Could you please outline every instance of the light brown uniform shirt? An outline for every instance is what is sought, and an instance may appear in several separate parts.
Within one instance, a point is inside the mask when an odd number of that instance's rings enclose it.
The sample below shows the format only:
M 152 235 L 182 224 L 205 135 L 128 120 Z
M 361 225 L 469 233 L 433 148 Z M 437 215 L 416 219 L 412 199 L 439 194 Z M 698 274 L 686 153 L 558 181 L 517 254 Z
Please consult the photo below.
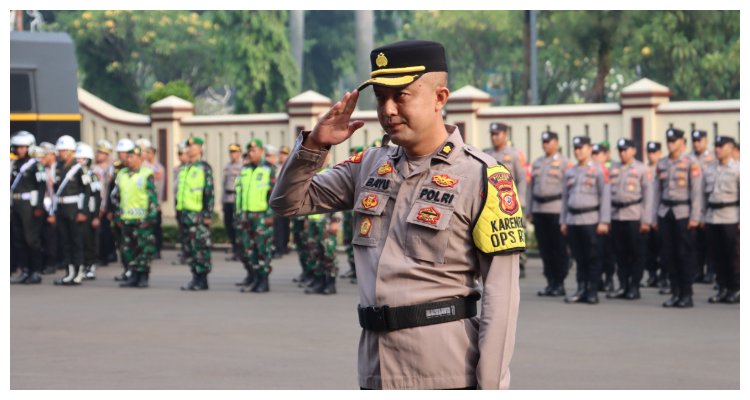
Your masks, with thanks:
M 654 200 L 657 205 L 654 209 L 655 213 L 652 221 L 657 221 L 657 217 L 664 218 L 671 208 L 676 219 L 688 219 L 692 221 L 701 221 L 701 214 L 703 206 L 703 198 L 702 193 L 703 181 L 701 167 L 694 157 L 685 154 L 672 160 L 668 155 L 658 161 L 654 181 Z M 670 206 L 664 202 L 676 201 L 684 203 Z
M 560 214 L 562 205 L 562 193 L 564 180 L 563 177 L 565 170 L 573 166 L 562 154 L 556 153 L 551 156 L 543 156 L 536 159 L 532 165 L 531 176 L 529 184 L 529 195 L 527 198 L 527 212 L 550 214 Z M 560 196 L 560 199 L 542 202 L 537 199 L 555 196 Z
M 740 211 L 739 204 L 730 206 L 718 207 L 711 207 L 711 205 L 729 204 L 739 202 L 740 198 L 740 174 L 739 163 L 733 159 L 730 159 L 727 164 L 715 163 L 706 169 L 704 190 L 705 196 L 703 216 L 705 224 L 734 224 L 739 223 Z
M 501 149 L 494 149 L 486 150 L 485 152 L 501 163 L 511 172 L 517 187 L 519 198 L 519 200 L 523 206 L 527 206 L 526 197 L 526 190 L 527 184 L 525 162 L 525 157 L 522 152 L 509 145 L 507 145 Z
M 621 221 L 639 221 L 643 224 L 651 224 L 656 222 L 652 220 L 653 214 L 653 180 L 652 173 L 648 166 L 637 160 L 632 160 L 629 164 L 615 163 L 610 170 L 610 181 L 612 208 L 612 220 Z
M 432 302 L 482 293 L 480 316 L 451 322 L 381 333 L 363 329 L 359 346 L 359 386 L 373 389 L 426 389 L 459 388 L 477 385 L 484 389 L 508 389 L 510 377 L 509 365 L 513 352 L 519 301 L 519 254 L 490 257 L 475 249 L 472 238 L 472 227 L 482 208 L 484 185 L 483 164 L 495 165 L 496 161 L 475 148 L 464 143 L 456 126 L 446 126 L 450 136 L 431 158 L 407 174 L 404 150 L 400 147 L 388 146 L 368 149 L 322 174 L 314 174 L 323 165 L 327 151 L 311 151 L 301 145 L 305 133 L 300 135 L 271 195 L 271 206 L 276 213 L 287 216 L 351 209 L 355 211 L 353 245 L 361 306 L 378 305 L 401 306 Z M 351 319 L 356 322 L 356 313 L 353 306 Z M 430 208 L 438 212 L 429 214 L 422 212 Z M 477 282 L 481 277 L 483 288 Z

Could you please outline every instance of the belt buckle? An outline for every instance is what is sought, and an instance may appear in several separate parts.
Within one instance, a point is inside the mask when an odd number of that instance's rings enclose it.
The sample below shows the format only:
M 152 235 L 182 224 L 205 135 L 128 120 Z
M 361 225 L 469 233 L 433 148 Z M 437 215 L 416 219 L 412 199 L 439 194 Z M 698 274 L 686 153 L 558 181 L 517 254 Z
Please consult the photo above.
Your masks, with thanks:
M 361 307 L 360 310 L 362 311 L 360 316 L 363 321 L 362 325 L 366 329 L 374 331 L 386 331 L 388 330 L 386 318 L 386 313 L 389 308 L 388 304 L 381 306 L 375 306 Z

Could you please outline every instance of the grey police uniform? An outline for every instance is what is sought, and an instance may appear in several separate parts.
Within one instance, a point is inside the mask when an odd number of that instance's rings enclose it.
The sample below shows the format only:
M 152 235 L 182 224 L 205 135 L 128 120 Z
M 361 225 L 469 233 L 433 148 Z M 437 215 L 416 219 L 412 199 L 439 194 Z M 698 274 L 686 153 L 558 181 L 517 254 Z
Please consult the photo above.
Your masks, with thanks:
M 707 256 L 707 246 L 693 246 L 691 250 L 693 254 L 690 258 L 696 263 L 696 270 L 695 281 L 702 283 L 713 283 L 715 272 L 715 267 L 710 261 Z M 716 156 L 707 148 L 703 153 L 699 154 L 692 152 L 689 154 L 701 165 L 701 170 L 704 176 L 708 169 L 717 163 Z M 695 239 L 696 243 L 706 243 L 706 233 L 704 227 L 699 227 L 695 229 Z M 696 131 L 693 131 L 693 137 L 695 137 Z
M 526 210 L 532 213 L 536 237 L 543 264 L 543 271 L 550 290 L 538 293 L 542 295 L 551 295 L 550 291 L 554 291 L 555 296 L 565 294 L 563 284 L 568 272 L 569 260 L 565 240 L 559 228 L 562 204 L 563 178 L 566 169 L 573 166 L 563 155 L 557 153 L 552 156 L 543 156 L 536 159 L 532 165 L 531 175 L 529 183 L 529 193 L 527 197 Z
M 520 199 L 522 205 L 526 205 L 526 171 L 521 158 L 523 154 L 518 150 L 507 144 L 503 149 L 487 150 L 486 153 L 493 157 L 496 160 L 500 162 L 509 169 L 515 181 Z
M 223 171 L 222 196 L 224 225 L 229 239 L 232 246 L 235 257 L 238 253 L 238 247 L 236 238 L 235 223 L 234 219 L 236 196 L 235 181 L 241 170 L 243 165 L 241 160 L 235 163 L 227 163 Z
M 639 289 L 645 263 L 646 241 L 646 234 L 640 233 L 640 224 L 651 225 L 653 216 L 653 184 L 652 173 L 648 167 L 638 160 L 633 160 L 629 164 L 615 163 L 610 170 L 610 179 L 612 210 L 612 233 L 615 253 L 617 258 L 618 272 L 621 291 L 615 297 L 634 299 L 640 297 Z
M 568 239 L 577 267 L 576 276 L 578 284 L 577 294 L 570 300 L 579 301 L 581 296 L 585 293 L 586 301 L 593 302 L 598 301 L 596 293 L 601 275 L 601 262 L 602 258 L 601 249 L 602 241 L 597 237 L 596 228 L 598 223 L 609 224 L 611 216 L 610 189 L 604 167 L 591 160 L 582 166 L 578 165 L 565 171 L 560 224 L 568 225 Z

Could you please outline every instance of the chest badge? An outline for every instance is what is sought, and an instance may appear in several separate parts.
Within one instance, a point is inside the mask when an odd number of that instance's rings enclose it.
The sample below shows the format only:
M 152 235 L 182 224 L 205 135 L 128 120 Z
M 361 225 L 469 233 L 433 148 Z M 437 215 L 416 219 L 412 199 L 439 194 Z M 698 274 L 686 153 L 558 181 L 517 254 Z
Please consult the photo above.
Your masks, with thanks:
M 393 167 L 390 162 L 386 162 L 380 166 L 377 170 L 377 174 L 381 176 L 388 174 L 392 172 L 393 172 Z
M 498 190 L 498 197 L 500 201 L 500 209 L 506 214 L 511 216 L 517 212 L 519 208 L 519 203 L 515 192 L 513 189 L 513 182 L 510 173 L 498 172 L 488 178 L 489 183 Z
M 379 203 L 378 197 L 372 194 L 369 194 L 363 198 L 361 202 L 362 206 L 366 209 L 370 209 L 376 207 Z
M 436 175 L 432 177 L 432 182 L 438 186 L 444 188 L 452 188 L 458 183 L 458 179 L 453 178 L 446 174 L 442 174 L 440 175 Z
M 364 216 L 360 224 L 359 233 L 360 236 L 365 237 L 369 236 L 370 231 L 372 226 L 372 222 L 370 217 Z
M 427 223 L 431 224 L 436 225 L 440 219 L 441 214 L 438 210 L 431 206 L 419 209 L 417 215 L 417 220 Z

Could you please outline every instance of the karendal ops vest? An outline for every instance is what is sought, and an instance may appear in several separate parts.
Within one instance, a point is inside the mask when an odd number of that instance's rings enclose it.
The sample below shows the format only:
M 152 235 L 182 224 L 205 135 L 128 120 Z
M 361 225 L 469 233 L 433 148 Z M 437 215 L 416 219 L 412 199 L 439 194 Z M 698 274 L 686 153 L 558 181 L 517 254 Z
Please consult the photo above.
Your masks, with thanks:
M 127 169 L 121 170 L 116 179 L 120 190 L 121 196 L 122 220 L 126 221 L 141 220 L 145 218 L 147 213 L 149 204 L 147 186 L 148 177 L 153 176 L 153 170 L 146 168 L 141 168 L 139 171 L 131 175 Z
M 194 162 L 189 167 L 181 169 L 179 175 L 179 190 L 177 194 L 177 203 L 176 210 L 181 211 L 185 211 L 198 212 L 202 211 L 203 201 L 203 191 L 206 181 L 204 168 L 196 167 Z
M 237 180 L 237 186 L 236 191 L 237 195 L 236 202 L 236 208 L 237 212 L 265 212 L 269 209 L 268 200 L 268 196 L 271 188 L 272 172 L 268 167 L 261 165 L 254 167 L 247 167 L 243 168 Z

